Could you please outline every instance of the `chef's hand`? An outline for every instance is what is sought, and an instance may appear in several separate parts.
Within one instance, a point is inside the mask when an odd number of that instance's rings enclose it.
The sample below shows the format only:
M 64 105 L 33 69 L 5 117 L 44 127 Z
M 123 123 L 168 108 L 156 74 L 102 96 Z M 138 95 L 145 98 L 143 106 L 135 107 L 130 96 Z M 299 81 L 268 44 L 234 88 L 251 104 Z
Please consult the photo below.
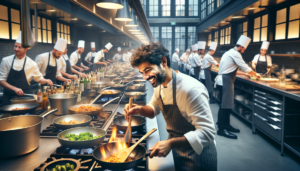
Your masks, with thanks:
M 85 74 L 84 73 L 80 73 L 78 74 L 82 77 L 85 77 Z
M 47 84 L 51 86 L 53 85 L 53 82 L 49 79 L 42 79 L 38 82 L 41 84 Z
M 155 156 L 160 157 L 166 157 L 169 153 L 171 150 L 171 141 L 169 140 L 165 140 L 163 141 L 157 142 L 153 147 L 148 150 L 152 151 L 150 155 L 150 158 L 157 157 Z
M 67 83 L 72 81 L 70 79 L 66 79 L 65 83 L 66 82 Z
M 129 105 L 127 104 L 126 103 L 124 111 L 125 113 L 125 118 L 128 122 L 129 120 L 129 115 L 136 115 L 140 113 L 141 108 L 142 107 L 136 104 L 132 104 L 132 107 L 129 111 Z
M 24 94 L 22 90 L 23 89 L 17 88 L 15 88 L 14 91 L 16 94 L 20 96 Z
M 81 72 L 85 70 L 83 68 L 79 68 L 79 72 L 80 70 Z
M 46 79 L 46 83 L 51 86 L 53 85 L 53 83 L 50 79 Z
M 104 63 L 105 66 L 107 66 L 107 63 Z
M 75 80 L 77 80 L 77 76 L 76 75 L 72 75 L 68 78 Z
M 85 70 L 89 70 L 89 67 L 85 67 Z

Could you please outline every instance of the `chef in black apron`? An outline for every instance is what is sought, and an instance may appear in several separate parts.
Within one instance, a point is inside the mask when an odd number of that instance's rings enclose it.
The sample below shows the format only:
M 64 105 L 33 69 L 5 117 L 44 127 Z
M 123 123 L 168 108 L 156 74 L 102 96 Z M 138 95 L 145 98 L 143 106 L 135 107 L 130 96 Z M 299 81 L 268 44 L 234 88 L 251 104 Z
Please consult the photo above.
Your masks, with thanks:
M 261 75 L 266 75 L 270 73 L 271 68 L 272 64 L 272 60 L 270 56 L 268 55 L 266 55 L 266 53 L 269 47 L 270 42 L 264 41 L 262 44 L 260 51 L 260 54 L 257 54 L 252 61 L 252 66 L 255 71 Z
M 190 54 L 190 49 L 187 49 L 185 53 L 184 52 L 180 58 L 181 64 L 181 72 L 186 74 L 187 70 L 186 67 L 188 58 Z
M 95 50 L 95 42 L 91 42 L 91 49 L 92 51 L 88 53 L 86 57 L 85 56 L 85 61 L 89 64 L 90 68 L 93 64 L 96 53 Z
M 219 66 L 219 64 L 214 59 L 212 56 L 214 54 L 217 47 L 217 43 L 215 42 L 211 42 L 210 50 L 204 57 L 202 61 L 202 65 L 200 75 L 200 80 L 206 87 L 209 93 L 210 99 L 210 103 L 214 103 L 214 99 L 213 94 L 214 91 L 213 84 L 211 76 L 211 71 L 212 65 L 216 65 Z
M 81 40 L 78 41 L 78 46 L 77 50 L 73 52 L 70 56 L 70 60 L 71 66 L 72 67 L 77 70 L 81 72 L 88 71 L 89 69 L 89 67 L 87 67 L 82 63 L 82 59 L 81 56 L 84 51 L 85 45 L 85 41 Z
M 133 103 L 133 108 L 129 110 L 127 104 L 125 108 L 125 116 L 128 121 L 129 115 L 139 114 L 146 117 L 152 118 L 162 112 L 165 120 L 167 124 L 166 128 L 169 134 L 168 140 L 158 142 L 153 147 L 148 150 L 152 151 L 149 157 L 166 157 L 172 149 L 176 171 L 217 171 L 217 154 L 214 139 L 215 130 L 213 120 L 208 101 L 208 94 L 205 88 L 201 83 L 194 79 L 170 68 L 169 56 L 163 56 L 169 54 L 160 42 L 153 44 L 138 48 L 133 56 L 132 62 L 132 66 L 138 68 L 143 75 L 144 79 L 149 81 L 154 88 L 154 94 L 150 102 L 147 106 L 140 106 Z M 147 54 L 147 56 L 140 56 L 137 54 Z
M 237 137 L 234 133 L 238 133 L 241 131 L 235 128 L 230 125 L 230 115 L 231 111 L 234 107 L 234 83 L 237 75 L 247 75 L 246 72 L 250 75 L 256 75 L 256 73 L 246 64 L 241 55 L 245 50 L 250 43 L 251 39 L 245 36 L 241 35 L 235 47 L 226 52 L 222 55 L 219 70 L 218 75 L 215 80 L 215 85 L 218 85 L 218 91 L 219 89 L 221 100 L 220 98 L 221 103 L 218 114 L 218 122 L 217 120 L 218 129 L 217 133 L 218 135 L 233 139 L 237 139 Z M 240 68 L 243 72 L 238 71 Z
M 93 70 L 96 71 L 96 70 L 108 65 L 108 63 L 105 59 L 105 53 L 109 53 L 107 52 L 114 46 L 110 43 L 111 42 L 107 43 L 103 49 L 98 52 L 97 52 L 96 56 L 94 60 L 94 65 Z
M 201 66 L 201 58 L 198 53 L 198 44 L 195 44 L 193 47 L 193 51 L 194 53 L 191 60 L 190 59 L 192 69 L 193 69 L 194 78 L 197 79 L 199 79 L 199 77 Z
M 71 80 L 69 79 L 64 78 L 61 74 L 60 70 L 61 70 L 60 66 L 57 61 L 62 55 L 64 52 L 66 48 L 67 42 L 67 40 L 60 38 L 59 38 L 56 43 L 53 50 L 50 52 L 43 53 L 37 56 L 35 60 L 38 66 L 40 71 L 44 77 L 44 78 L 49 79 L 55 84 L 56 84 L 56 79 L 57 79 L 64 82 L 71 82 Z
M 52 85 L 52 80 L 44 79 L 38 68 L 36 63 L 30 58 L 26 56 L 27 49 L 23 48 L 21 44 L 21 32 L 14 46 L 14 50 L 15 54 L 3 58 L 1 62 L 0 69 L 0 85 L 4 88 L 1 106 L 3 106 L 11 104 L 10 100 L 15 97 L 24 95 L 24 93 L 32 94 L 30 87 L 30 83 L 32 79 L 42 84 L 46 84 Z
M 114 62 L 122 62 L 123 60 L 123 56 L 121 52 L 121 47 L 118 47 L 117 49 L 118 53 L 115 54 L 112 59 L 113 59 Z

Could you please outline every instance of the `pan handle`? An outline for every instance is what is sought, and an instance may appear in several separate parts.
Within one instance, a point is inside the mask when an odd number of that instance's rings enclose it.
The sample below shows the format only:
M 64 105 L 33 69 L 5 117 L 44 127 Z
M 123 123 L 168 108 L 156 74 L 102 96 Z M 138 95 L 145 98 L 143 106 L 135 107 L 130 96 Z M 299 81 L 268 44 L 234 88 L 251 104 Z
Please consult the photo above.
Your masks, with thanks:
M 146 151 L 145 156 L 146 157 L 150 156 L 151 152 L 152 151 Z
M 102 93 L 101 93 L 89 104 L 92 104 L 96 102 L 96 100 L 102 96 Z M 103 90 L 103 89 L 102 88 L 102 90 Z
M 103 107 L 104 107 L 109 104 L 113 101 L 120 98 L 121 97 L 117 97 L 109 101 L 104 104 L 103 103 Z
M 56 108 L 54 109 L 53 109 L 49 111 L 45 112 L 47 113 L 42 113 L 40 116 L 44 118 L 50 114 L 57 111 L 59 109 Z

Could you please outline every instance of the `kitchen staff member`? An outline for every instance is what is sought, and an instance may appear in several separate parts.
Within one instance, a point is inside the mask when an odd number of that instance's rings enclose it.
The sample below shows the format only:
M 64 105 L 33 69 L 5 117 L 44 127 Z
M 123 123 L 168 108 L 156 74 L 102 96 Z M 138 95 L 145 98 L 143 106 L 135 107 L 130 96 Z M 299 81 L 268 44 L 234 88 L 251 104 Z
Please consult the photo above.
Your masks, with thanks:
M 269 47 L 270 42 L 264 41 L 262 44 L 260 51 L 260 54 L 257 54 L 252 61 L 252 66 L 255 71 L 256 69 L 256 72 L 262 75 L 268 74 L 270 72 L 272 65 L 272 60 L 270 56 L 268 55 L 266 55 L 266 53 Z
M 123 62 L 130 62 L 130 61 L 132 54 L 133 53 L 129 52 L 126 48 L 125 53 L 123 53 Z
M 139 72 L 143 74 L 143 78 L 151 83 L 154 88 L 154 93 L 150 102 L 147 106 L 140 106 L 133 103 L 133 108 L 129 110 L 128 105 L 125 106 L 125 116 L 128 121 L 129 115 L 135 115 L 139 114 L 149 118 L 153 118 L 162 112 L 167 124 L 166 128 L 169 134 L 168 140 L 157 142 L 153 147 L 148 150 L 152 151 L 149 158 L 156 157 L 166 157 L 172 149 L 172 151 L 176 170 L 181 171 L 199 171 L 203 170 L 208 171 L 217 171 L 217 154 L 214 141 L 215 133 L 214 123 L 210 108 L 208 101 L 208 94 L 204 85 L 192 78 L 170 68 L 170 60 L 168 50 L 160 43 L 153 43 L 150 45 L 143 45 L 137 49 L 130 64 L 138 68 Z
M 103 49 L 98 52 L 97 52 L 96 56 L 94 60 L 94 69 L 92 70 L 97 71 L 95 70 L 104 66 L 107 66 L 109 62 L 105 61 L 105 53 L 109 53 L 107 52 L 114 46 L 110 43 L 111 42 L 107 43 Z
M 44 77 L 44 78 L 49 79 L 55 84 L 56 84 L 56 79 L 58 79 L 60 81 L 67 82 L 71 82 L 71 80 L 63 77 L 60 72 L 61 68 L 60 69 L 61 65 L 58 65 L 57 59 L 59 59 L 64 52 L 66 48 L 67 42 L 67 40 L 60 38 L 59 38 L 56 43 L 53 50 L 52 51 L 43 53 L 37 56 L 35 60 L 40 71 Z
M 21 31 L 18 37 L 14 46 L 14 54 L 3 58 L 0 67 L 0 85 L 4 88 L 1 107 L 3 106 L 11 104 L 10 100 L 15 97 L 24 95 L 24 93 L 32 94 L 32 92 L 30 89 L 30 83 L 32 79 L 38 83 L 52 85 L 52 81 L 49 79 L 44 79 L 43 75 L 41 74 L 37 65 L 31 58 L 26 56 L 27 49 L 23 48 L 21 44 Z
M 113 57 L 113 61 L 117 62 L 118 61 L 122 61 L 123 60 L 123 56 L 121 52 L 121 47 L 118 47 L 117 49 L 118 53 L 116 53 Z
M 70 59 L 71 67 L 80 71 L 89 70 L 89 67 L 86 67 L 82 62 L 81 56 L 84 51 L 85 43 L 85 41 L 81 40 L 79 40 L 78 43 L 78 49 L 75 51 L 70 55 Z
M 219 66 L 219 64 L 214 59 L 212 56 L 214 54 L 217 47 L 217 43 L 215 42 L 211 42 L 211 47 L 210 45 L 209 51 L 204 57 L 202 61 L 202 64 L 201 69 L 202 67 L 200 74 L 200 78 L 201 82 L 205 85 L 209 93 L 210 98 L 210 102 L 213 103 L 213 94 L 214 90 L 213 87 L 213 83 L 211 79 L 211 71 L 212 65 L 216 65 Z
M 198 80 L 199 78 L 200 71 L 201 65 L 201 58 L 198 53 L 198 48 L 199 44 L 195 44 L 194 47 L 195 49 L 193 50 L 194 52 L 191 62 L 191 67 L 192 67 L 194 71 L 194 76 L 195 74 L 194 78 Z
M 195 53 L 197 53 L 198 46 L 197 48 L 198 45 L 196 44 L 194 45 L 192 45 L 192 53 L 189 55 L 187 68 L 189 71 L 189 75 L 193 77 L 194 78 L 195 78 L 194 69 L 195 68 L 193 68 L 191 63 L 193 62 L 191 61 L 194 61 L 193 57 Z
M 200 80 L 200 74 L 201 70 L 202 60 L 204 56 L 205 52 L 206 42 L 202 41 L 198 41 L 198 53 L 201 63 L 199 70 L 198 78 L 197 76 L 196 79 Z
M 92 51 L 87 54 L 85 58 L 85 60 L 89 65 L 90 67 L 92 65 L 96 54 L 95 49 L 95 42 L 91 42 L 91 49 Z
M 256 75 L 256 73 L 246 64 L 241 55 L 245 50 L 250 43 L 251 39 L 243 35 L 241 35 L 235 47 L 229 50 L 222 55 L 219 70 L 218 75 L 215 80 L 221 95 L 221 105 L 219 109 L 218 116 L 218 122 L 217 120 L 218 129 L 217 133 L 218 135 L 233 139 L 237 139 L 237 137 L 234 133 L 238 133 L 241 131 L 235 128 L 230 125 L 230 115 L 231 111 L 234 107 L 234 84 L 236 75 L 247 75 L 246 72 L 250 75 Z M 239 68 L 245 72 L 239 72 L 238 70 Z
M 172 56 L 172 69 L 174 70 L 178 70 L 179 56 L 178 57 L 179 52 L 179 48 L 176 48 L 174 54 Z
M 186 75 L 186 67 L 188 58 L 190 54 L 190 49 L 187 49 L 185 53 L 184 52 L 180 58 L 180 61 L 182 61 L 181 67 L 182 65 L 181 69 L 182 67 L 182 73 L 185 73 Z

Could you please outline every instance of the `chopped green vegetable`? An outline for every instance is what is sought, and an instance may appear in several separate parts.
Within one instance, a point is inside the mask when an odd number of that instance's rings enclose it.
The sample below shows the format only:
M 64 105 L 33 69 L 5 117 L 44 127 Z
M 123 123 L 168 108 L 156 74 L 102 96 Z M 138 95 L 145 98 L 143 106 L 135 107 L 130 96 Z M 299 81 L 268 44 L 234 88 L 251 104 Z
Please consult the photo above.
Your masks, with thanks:
M 83 132 L 78 135 L 72 134 L 68 135 L 70 134 L 67 134 L 65 136 L 65 138 L 69 138 L 69 141 L 82 141 L 96 139 L 102 137 L 102 135 L 98 136 L 95 135 L 94 137 L 93 134 L 89 132 Z
M 65 165 L 61 166 L 61 171 L 67 171 L 67 170 Z
M 71 135 L 67 134 L 66 133 L 65 138 L 70 138 L 70 136 Z
M 59 121 L 59 124 L 61 124 L 61 121 Z
M 71 171 L 73 171 L 75 167 L 72 163 L 71 167 Z
M 61 171 L 61 166 L 60 165 L 56 165 L 56 169 L 57 171 Z
M 57 171 L 56 168 L 53 168 L 52 171 Z

